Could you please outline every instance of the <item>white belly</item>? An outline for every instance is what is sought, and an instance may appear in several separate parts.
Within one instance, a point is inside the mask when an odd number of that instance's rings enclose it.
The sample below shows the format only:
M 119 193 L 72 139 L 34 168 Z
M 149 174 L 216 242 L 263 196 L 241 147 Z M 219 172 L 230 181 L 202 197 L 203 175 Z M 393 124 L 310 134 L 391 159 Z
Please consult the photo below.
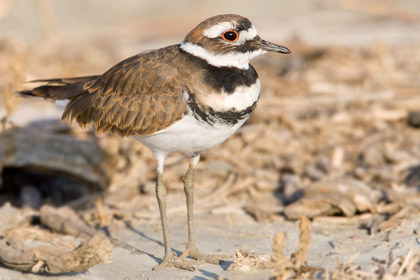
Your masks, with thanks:
M 145 136 L 134 136 L 134 138 L 150 148 L 158 160 L 163 159 L 169 154 L 175 152 L 180 152 L 190 157 L 198 155 L 203 151 L 213 147 L 223 142 L 240 127 L 242 126 L 249 116 L 243 116 L 236 124 L 231 124 L 222 121 L 218 121 L 214 118 L 209 117 L 207 121 L 197 120 L 201 117 L 194 116 L 193 112 L 189 109 L 189 113 L 180 120 L 166 128 L 151 135 Z M 260 86 L 260 82 L 257 78 L 256 83 L 248 87 L 237 87 L 235 91 L 229 94 L 225 93 L 215 94 L 211 94 L 202 100 L 205 106 L 211 107 L 213 110 L 221 112 L 236 111 L 240 111 L 245 110 L 256 103 L 259 97 Z M 184 92 L 184 101 L 189 104 L 190 96 L 186 89 Z
M 196 155 L 223 142 L 241 126 L 246 120 L 246 118 L 233 125 L 228 125 L 217 123 L 210 125 L 204 122 L 199 121 L 189 114 L 179 121 L 166 128 L 151 135 L 145 136 L 134 136 L 135 139 L 141 142 L 152 150 L 155 155 L 159 154 L 164 157 L 169 154 L 175 152 L 180 152 L 190 156 Z

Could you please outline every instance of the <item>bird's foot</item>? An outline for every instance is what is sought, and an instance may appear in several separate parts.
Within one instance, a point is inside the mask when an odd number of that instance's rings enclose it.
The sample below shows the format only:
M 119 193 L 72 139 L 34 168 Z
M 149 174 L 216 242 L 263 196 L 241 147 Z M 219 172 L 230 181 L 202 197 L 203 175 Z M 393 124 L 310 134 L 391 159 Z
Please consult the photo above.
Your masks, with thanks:
M 178 259 L 181 260 L 188 260 L 187 257 L 189 257 L 196 260 L 201 263 L 206 263 L 215 264 L 217 265 L 222 264 L 224 259 L 227 259 L 232 257 L 229 255 L 222 255 L 206 254 L 202 252 L 198 249 L 196 245 L 188 245 L 186 249 Z
M 172 252 L 166 255 L 161 263 L 153 268 L 154 271 L 160 270 L 169 267 L 173 267 L 190 271 L 195 271 L 195 267 L 192 265 L 203 263 L 207 263 L 219 265 L 223 263 L 223 260 L 233 257 L 229 255 L 220 255 L 206 254 L 202 252 L 194 245 L 189 245 L 183 253 L 178 257 L 176 257 L 176 254 Z
M 171 252 L 165 256 L 162 262 L 158 265 L 153 268 L 154 271 L 160 270 L 169 267 L 173 267 L 190 271 L 194 271 L 196 269 L 193 265 L 193 260 L 177 258 L 175 253 Z

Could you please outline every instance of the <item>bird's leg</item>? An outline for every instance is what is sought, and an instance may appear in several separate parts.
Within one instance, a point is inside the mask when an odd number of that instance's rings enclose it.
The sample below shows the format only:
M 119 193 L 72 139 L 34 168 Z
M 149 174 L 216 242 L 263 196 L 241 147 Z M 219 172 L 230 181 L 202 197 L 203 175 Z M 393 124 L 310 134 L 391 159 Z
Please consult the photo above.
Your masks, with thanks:
M 166 189 L 164 185 L 163 186 L 162 174 L 158 173 L 157 177 L 156 190 L 156 195 L 158 203 L 161 219 L 161 225 L 163 233 L 163 237 L 165 250 L 165 259 L 169 258 L 172 254 L 172 251 L 170 247 L 169 240 L 169 233 L 167 220 L 166 209 Z
M 154 267 L 154 270 L 158 270 L 167 267 L 174 267 L 187 270 L 194 271 L 194 267 L 187 263 L 182 261 L 179 261 L 176 257 L 170 246 L 169 239 L 169 235 L 167 218 L 166 213 L 166 200 L 165 202 L 166 190 L 162 178 L 162 173 L 158 172 L 157 178 L 156 189 L 156 195 L 160 212 L 164 244 L 165 250 L 165 254 L 162 262 L 158 266 Z
M 186 197 L 187 207 L 188 231 L 188 242 L 185 252 L 178 258 L 181 260 L 185 259 L 188 256 L 199 261 L 215 264 L 220 264 L 220 261 L 230 257 L 229 255 L 214 255 L 202 253 L 197 247 L 195 235 L 194 231 L 193 212 L 194 183 L 195 169 L 195 165 L 191 164 L 190 165 L 184 177 L 184 189 Z

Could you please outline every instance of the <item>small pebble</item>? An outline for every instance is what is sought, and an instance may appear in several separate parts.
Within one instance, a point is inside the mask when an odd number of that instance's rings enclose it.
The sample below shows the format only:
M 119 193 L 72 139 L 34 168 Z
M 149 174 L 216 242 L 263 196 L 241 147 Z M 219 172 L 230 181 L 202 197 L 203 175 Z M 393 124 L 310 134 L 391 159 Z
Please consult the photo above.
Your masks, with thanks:
M 407 119 L 407 123 L 408 125 L 416 128 L 420 128 L 420 111 L 414 111 L 409 113 Z
M 32 186 L 25 186 L 21 189 L 20 193 L 20 197 L 22 205 L 26 205 L 34 209 L 39 209 L 41 206 L 43 202 L 42 196 L 40 191 L 36 188 Z
M 420 188 L 420 165 L 419 165 L 412 167 L 409 169 L 409 173 L 405 179 L 405 184 L 409 187 L 415 187 Z

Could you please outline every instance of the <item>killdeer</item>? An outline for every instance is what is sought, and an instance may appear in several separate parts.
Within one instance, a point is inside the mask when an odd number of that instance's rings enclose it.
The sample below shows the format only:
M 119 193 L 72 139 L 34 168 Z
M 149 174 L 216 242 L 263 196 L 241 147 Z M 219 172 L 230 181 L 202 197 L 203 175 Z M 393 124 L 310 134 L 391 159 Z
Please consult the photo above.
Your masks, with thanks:
M 61 118 L 68 122 L 74 120 L 81 126 L 93 123 L 99 133 L 115 133 L 120 135 L 133 137 L 151 149 L 157 163 L 157 173 L 156 194 L 161 217 L 165 254 L 163 260 L 155 269 L 159 269 L 170 266 L 184 269 L 193 270 L 192 259 L 205 262 L 218 264 L 225 256 L 204 254 L 197 247 L 194 231 L 193 212 L 194 172 L 202 152 L 225 141 L 228 137 L 244 124 L 254 109 L 259 98 L 260 82 L 256 71 L 249 63 L 251 59 L 268 51 L 280 53 L 291 53 L 287 48 L 261 39 L 254 26 L 247 18 L 232 14 L 213 16 L 205 20 L 187 34 L 182 43 L 138 54 L 117 64 L 100 76 L 38 80 L 33 82 L 43 82 L 44 85 L 20 93 L 56 100 L 70 99 Z M 190 157 L 190 164 L 184 178 L 184 188 L 186 197 L 188 226 L 188 243 L 185 251 L 180 257 L 176 257 L 170 247 L 166 212 L 165 189 L 162 178 L 165 158 L 172 152 L 180 152 Z

